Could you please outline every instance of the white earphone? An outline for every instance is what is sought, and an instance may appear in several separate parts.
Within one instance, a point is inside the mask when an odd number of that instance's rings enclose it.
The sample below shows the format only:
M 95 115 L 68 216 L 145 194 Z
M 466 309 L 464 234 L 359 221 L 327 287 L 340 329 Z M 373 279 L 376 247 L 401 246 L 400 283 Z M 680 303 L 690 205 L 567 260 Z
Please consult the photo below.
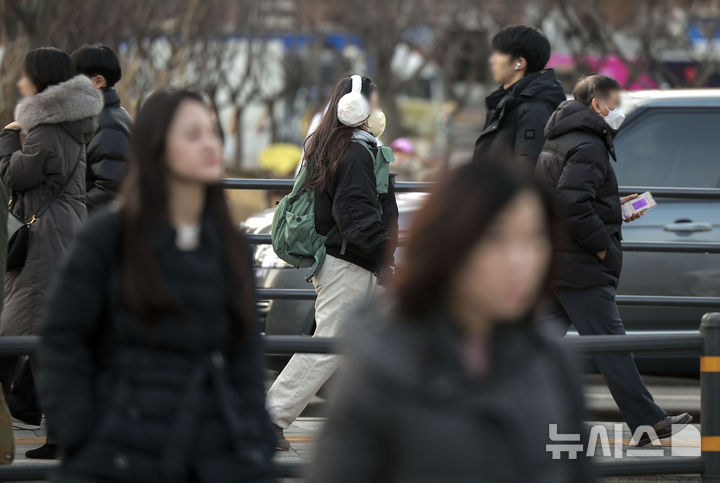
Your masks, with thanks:
M 514 70 L 517 71 L 521 68 L 522 64 L 521 62 L 518 62 L 516 65 Z
M 344 125 L 353 127 L 360 126 L 364 121 L 368 119 L 370 112 L 370 106 L 366 97 L 362 95 L 361 91 L 362 87 L 362 79 L 360 75 L 351 75 L 352 85 L 351 92 L 343 96 L 339 101 L 337 111 L 338 120 Z

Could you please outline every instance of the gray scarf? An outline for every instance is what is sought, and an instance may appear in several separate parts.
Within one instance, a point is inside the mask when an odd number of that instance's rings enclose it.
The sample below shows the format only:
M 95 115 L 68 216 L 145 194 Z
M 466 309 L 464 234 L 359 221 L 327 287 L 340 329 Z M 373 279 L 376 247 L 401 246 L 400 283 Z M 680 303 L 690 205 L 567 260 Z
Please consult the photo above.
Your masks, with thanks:
M 352 139 L 355 140 L 359 140 L 364 142 L 368 144 L 372 147 L 377 147 L 377 139 L 370 134 L 366 131 L 361 129 L 357 129 L 353 132 Z

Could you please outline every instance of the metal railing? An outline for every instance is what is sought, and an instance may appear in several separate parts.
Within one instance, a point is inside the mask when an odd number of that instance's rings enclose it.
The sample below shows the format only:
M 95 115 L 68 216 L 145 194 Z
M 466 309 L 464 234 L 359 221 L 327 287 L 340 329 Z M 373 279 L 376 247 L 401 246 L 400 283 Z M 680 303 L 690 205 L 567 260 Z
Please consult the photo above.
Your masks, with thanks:
M 666 474 L 703 474 L 703 481 L 720 481 L 720 313 L 704 315 L 699 333 L 690 334 L 628 335 L 565 337 L 563 343 L 578 354 L 631 352 L 692 351 L 701 353 L 701 412 L 703 419 L 701 427 L 701 457 L 681 457 L 645 458 L 641 460 L 607 461 L 595 463 L 597 476 L 616 476 Z M 264 349 L 266 354 L 321 353 L 338 353 L 344 348 L 341 339 L 300 336 L 264 336 Z M 617 297 L 618 303 L 626 305 L 681 306 L 698 307 L 720 305 L 720 297 L 675 297 L 626 295 Z M 630 251 L 701 253 L 720 253 L 720 244 L 706 243 L 643 242 L 623 242 L 623 250 Z M 649 190 L 658 198 L 720 199 L 720 189 L 651 188 L 643 187 L 621 187 L 621 195 Z M 58 464 L 0 466 L 0 481 L 44 480 Z M 223 184 L 226 189 L 290 190 L 294 181 L 290 179 L 224 179 Z M 0 337 L 0 356 L 12 356 L 32 354 L 36 351 L 38 340 L 37 336 Z M 257 289 L 258 297 L 262 299 L 315 299 L 315 290 L 286 289 Z M 285 463 L 275 462 L 274 467 L 276 475 L 281 478 L 296 478 L 305 476 L 307 468 L 304 463 Z M 396 192 L 430 191 L 433 183 L 397 182 L 395 186 Z M 269 235 L 247 235 L 252 244 L 269 244 Z
M 718 481 L 720 477 L 720 370 L 720 312 L 704 315 L 699 333 L 674 335 L 604 335 L 563 338 L 563 343 L 572 351 L 579 354 L 615 353 L 628 352 L 693 351 L 701 353 L 701 413 L 703 417 L 701 428 L 702 437 L 701 445 L 702 457 L 647 457 L 640 460 L 602 461 L 595 463 L 596 473 L 600 476 L 644 475 L 657 474 L 703 474 L 703 481 Z M 264 350 L 266 354 L 291 354 L 299 352 L 316 353 L 337 353 L 343 351 L 342 339 L 301 336 L 264 336 Z M 0 481 L 42 480 L 46 478 L 58 464 L 44 465 L 5 466 L 0 468 Z M 34 354 L 38 341 L 37 336 L 0 337 L 0 356 Z M 303 477 L 308 469 L 306 464 L 274 463 L 274 469 L 277 476 L 283 478 Z
M 709 307 L 716 306 L 720 310 L 720 297 L 669 296 L 620 295 L 616 295 L 616 300 L 619 305 L 630 306 L 650 306 L 673 307 Z M 287 299 L 314 300 L 317 294 L 314 289 L 275 289 L 261 288 L 256 290 L 258 298 L 267 300 L 272 299 Z

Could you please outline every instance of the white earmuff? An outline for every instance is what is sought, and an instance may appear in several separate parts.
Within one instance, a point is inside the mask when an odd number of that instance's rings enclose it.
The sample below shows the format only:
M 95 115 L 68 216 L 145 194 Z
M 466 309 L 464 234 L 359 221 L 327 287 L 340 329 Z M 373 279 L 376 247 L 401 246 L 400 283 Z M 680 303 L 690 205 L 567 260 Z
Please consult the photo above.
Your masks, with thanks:
M 338 120 L 344 125 L 353 127 L 360 126 L 369 117 L 370 111 L 370 106 L 366 97 L 362 95 L 361 91 L 362 87 L 362 79 L 360 75 L 351 75 L 352 85 L 351 92 L 343 96 L 339 101 L 337 111 Z

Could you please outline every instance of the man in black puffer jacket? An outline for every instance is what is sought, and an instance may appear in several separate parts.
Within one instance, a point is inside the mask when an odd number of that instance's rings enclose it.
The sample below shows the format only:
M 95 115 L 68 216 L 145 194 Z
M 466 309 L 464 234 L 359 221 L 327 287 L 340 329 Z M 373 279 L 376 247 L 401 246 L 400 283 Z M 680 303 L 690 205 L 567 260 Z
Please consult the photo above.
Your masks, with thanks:
M 489 61 L 492 77 L 501 86 L 486 98 L 486 119 L 484 128 L 475 145 L 473 160 L 502 157 L 516 160 L 532 171 L 545 140 L 543 133 L 545 125 L 551 114 L 566 97 L 553 69 L 544 70 L 550 56 L 550 45 L 546 37 L 537 29 L 524 26 L 513 26 L 502 30 L 492 40 L 493 53 Z
M 581 80 L 573 91 L 575 99 L 563 102 L 550 118 L 545 130 L 547 141 L 538 160 L 536 171 L 539 178 L 556 196 L 558 216 L 566 229 L 557 256 L 560 268 L 553 284 L 554 299 L 548 312 L 549 317 L 561 321 L 565 331 L 572 322 L 580 335 L 604 335 L 625 333 L 615 300 L 615 292 L 622 266 L 621 225 L 622 219 L 621 204 L 637 195 L 620 198 L 616 176 L 609 159 L 616 159 L 612 140 L 623 117 L 619 110 L 621 86 L 614 80 L 604 76 L 594 75 Z M 594 356 L 595 363 L 605 377 L 611 392 L 633 434 L 641 426 L 651 426 L 659 438 L 671 436 L 672 424 L 687 424 L 693 419 L 688 413 L 670 417 L 654 401 L 641 379 L 631 354 L 605 354 Z M 651 442 L 647 434 L 640 438 L 638 433 L 638 445 Z
M 121 105 L 119 96 L 113 87 L 121 78 L 121 69 L 119 61 L 112 49 L 103 45 L 86 45 L 75 51 L 71 56 L 78 73 L 86 75 L 104 95 L 104 108 L 98 118 L 98 127 L 87 148 L 86 193 L 86 204 L 89 212 L 109 202 L 115 197 L 125 173 L 127 145 L 132 123 L 130 116 Z

